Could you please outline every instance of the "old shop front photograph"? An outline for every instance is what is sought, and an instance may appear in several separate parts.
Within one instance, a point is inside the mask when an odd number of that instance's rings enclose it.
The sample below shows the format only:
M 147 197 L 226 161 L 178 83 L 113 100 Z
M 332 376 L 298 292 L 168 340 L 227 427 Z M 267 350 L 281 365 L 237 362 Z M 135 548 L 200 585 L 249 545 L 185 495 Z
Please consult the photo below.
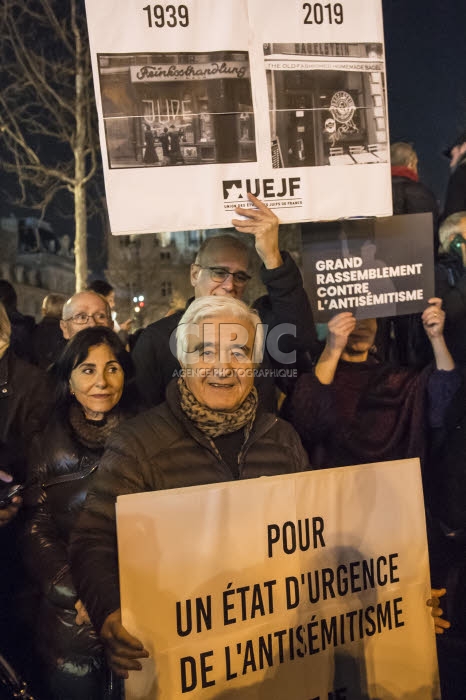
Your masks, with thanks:
M 264 54 L 269 102 L 272 164 L 274 168 L 312 166 L 365 164 L 387 162 L 388 156 L 387 147 L 388 131 L 387 127 L 385 77 L 382 44 L 264 44 Z
M 249 57 L 247 52 L 218 51 L 206 53 L 138 54 L 98 54 L 98 63 L 109 168 L 163 167 L 220 163 L 238 163 L 256 161 L 256 142 L 251 90 Z

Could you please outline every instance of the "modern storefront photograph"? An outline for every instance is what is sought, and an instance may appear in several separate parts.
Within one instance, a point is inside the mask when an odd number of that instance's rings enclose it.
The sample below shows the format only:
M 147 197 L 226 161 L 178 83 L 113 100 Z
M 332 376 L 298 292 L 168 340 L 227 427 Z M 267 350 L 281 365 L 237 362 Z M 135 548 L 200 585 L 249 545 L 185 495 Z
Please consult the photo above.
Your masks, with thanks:
M 256 161 L 255 129 L 251 90 L 249 57 L 247 52 L 218 51 L 206 53 L 138 54 L 98 54 L 100 84 L 109 168 L 161 167 Z
M 388 132 L 387 126 L 385 77 L 382 44 L 264 44 L 264 54 L 269 102 L 272 164 L 273 168 L 334 165 L 349 165 L 388 162 L 387 146 Z

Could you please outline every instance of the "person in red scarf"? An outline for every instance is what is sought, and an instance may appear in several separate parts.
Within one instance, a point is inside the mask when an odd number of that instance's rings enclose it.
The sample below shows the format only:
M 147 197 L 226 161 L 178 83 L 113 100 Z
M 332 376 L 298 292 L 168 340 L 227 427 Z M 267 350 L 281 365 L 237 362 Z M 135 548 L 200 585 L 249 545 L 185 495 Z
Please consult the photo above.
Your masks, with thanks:
M 397 142 L 391 145 L 390 150 L 392 183 L 393 215 L 404 214 L 424 213 L 431 212 L 433 217 L 434 244 L 434 257 L 436 257 L 439 245 L 438 229 L 439 225 L 439 209 L 437 201 L 433 193 L 419 180 L 418 167 L 418 158 L 415 150 L 409 143 Z

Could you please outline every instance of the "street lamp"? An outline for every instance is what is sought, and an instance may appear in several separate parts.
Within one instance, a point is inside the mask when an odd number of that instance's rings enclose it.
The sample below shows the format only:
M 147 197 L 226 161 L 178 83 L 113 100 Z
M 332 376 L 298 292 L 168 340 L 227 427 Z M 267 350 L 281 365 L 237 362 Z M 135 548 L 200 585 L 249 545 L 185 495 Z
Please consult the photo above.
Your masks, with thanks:
M 144 295 L 137 295 L 133 297 L 133 303 L 135 304 L 134 309 L 135 313 L 140 314 L 143 310 L 145 306 L 145 299 Z

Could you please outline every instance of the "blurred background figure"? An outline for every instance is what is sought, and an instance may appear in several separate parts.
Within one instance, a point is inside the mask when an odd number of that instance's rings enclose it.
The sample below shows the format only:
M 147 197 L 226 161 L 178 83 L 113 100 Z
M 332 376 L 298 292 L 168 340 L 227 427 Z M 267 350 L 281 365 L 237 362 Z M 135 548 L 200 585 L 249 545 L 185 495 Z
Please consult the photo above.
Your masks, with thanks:
M 27 461 L 26 454 L 34 435 L 41 432 L 47 418 L 48 408 L 52 402 L 51 389 L 45 372 L 18 357 L 11 346 L 11 326 L 3 304 L 0 301 L 0 465 L 0 469 L 13 476 L 16 483 L 23 483 L 27 476 Z
M 4 306 L 0 303 L 0 487 L 23 484 L 28 476 L 28 452 L 35 435 L 42 431 L 48 416 L 52 400 L 52 393 L 45 374 L 42 370 L 17 357 L 10 345 L 11 325 Z M 24 677 L 30 680 L 34 674 L 35 668 L 31 646 L 31 637 L 19 610 L 23 607 L 20 594 L 24 583 L 24 572 L 20 564 L 18 536 L 21 526 L 21 498 L 17 496 L 0 509 L 0 651 Z
M 451 146 L 446 149 L 444 153 L 450 160 L 450 175 L 447 187 L 443 217 L 445 219 L 453 213 L 466 210 L 466 129 L 456 139 Z
M 419 179 L 418 166 L 418 157 L 416 152 L 410 144 L 405 142 L 394 142 L 390 148 L 392 184 L 393 214 L 405 214 L 424 213 L 428 212 L 432 213 L 434 238 L 433 237 L 434 257 L 437 252 L 439 241 L 438 237 L 439 209 L 435 196 Z
M 41 367 L 47 369 L 56 360 L 66 343 L 60 327 L 60 321 L 62 317 L 62 310 L 67 298 L 64 294 L 52 293 L 44 298 L 42 304 L 42 319 L 36 326 L 33 332 L 33 339 L 32 350 L 34 363 Z
M 447 217 L 440 226 L 440 252 L 435 271 L 436 275 L 436 292 L 443 301 L 443 307 L 446 313 L 445 336 L 449 348 L 455 361 L 461 365 L 466 365 L 466 224 L 466 210 L 454 213 Z
M 104 297 L 110 307 L 112 315 L 112 319 L 114 324 L 114 331 L 119 334 L 120 338 L 125 345 L 128 341 L 128 338 L 133 320 L 130 318 L 120 324 L 116 319 L 117 316 L 115 298 L 115 292 L 113 286 L 104 280 L 94 280 L 89 284 L 88 289 L 97 293 Z
M 66 301 L 63 307 L 62 318 L 60 325 L 64 338 L 68 340 L 80 331 L 87 327 L 92 327 L 97 325 L 108 327 L 113 330 L 114 324 L 111 315 L 111 309 L 104 297 L 93 291 L 83 291 L 75 294 Z
M 17 294 L 12 284 L 8 280 L 0 279 L 0 300 L 3 304 L 9 319 L 11 326 L 11 333 L 10 344 L 16 355 L 28 361 L 33 361 L 32 350 L 32 335 L 35 325 L 35 321 L 32 316 L 24 315 L 17 309 Z

